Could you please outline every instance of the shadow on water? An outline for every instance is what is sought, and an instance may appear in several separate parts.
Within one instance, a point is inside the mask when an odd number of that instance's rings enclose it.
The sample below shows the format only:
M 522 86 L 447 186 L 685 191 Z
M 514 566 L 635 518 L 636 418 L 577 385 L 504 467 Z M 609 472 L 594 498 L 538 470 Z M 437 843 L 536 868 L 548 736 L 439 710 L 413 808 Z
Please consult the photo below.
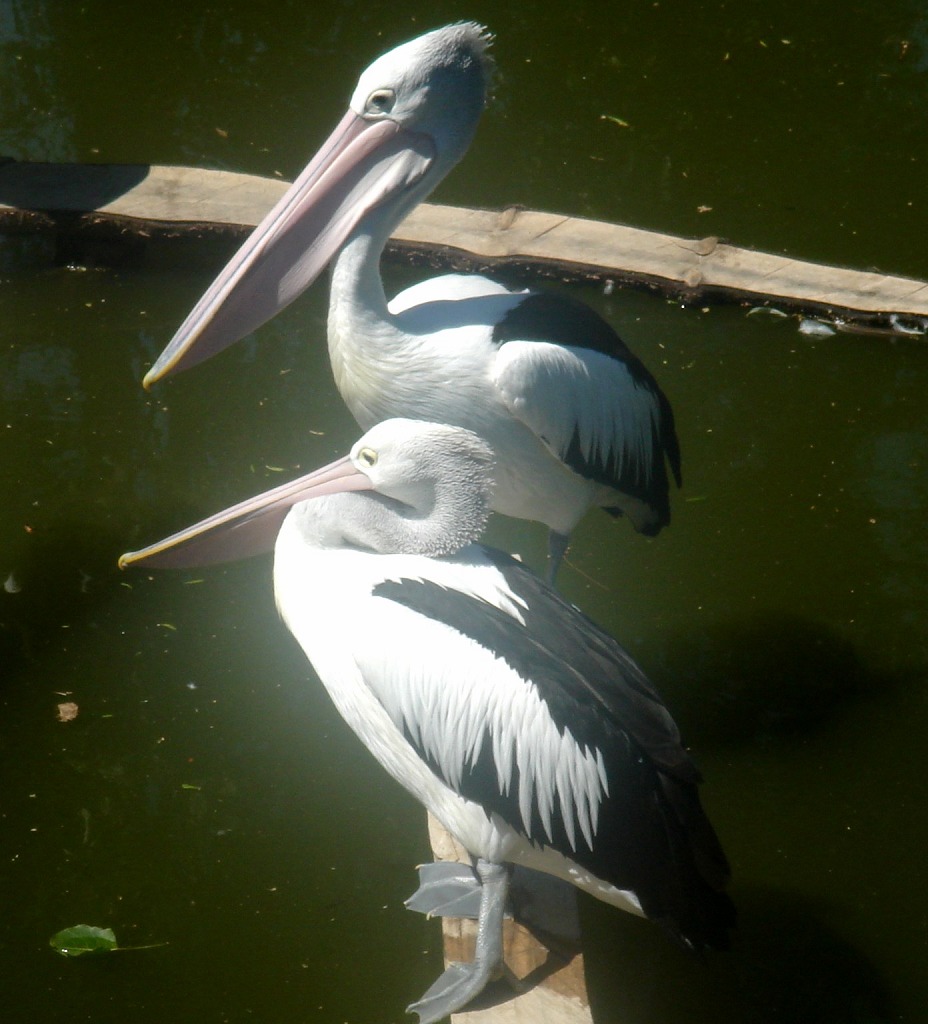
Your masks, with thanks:
M 677 1018 L 684 1005 L 687 1020 L 790 1024 L 870 1024 L 899 1019 L 881 969 L 839 927 L 835 913 L 862 866 L 848 866 L 866 853 L 860 847 L 843 845 L 850 828 L 881 828 L 865 821 L 871 787 L 879 788 L 881 773 L 862 753 L 855 764 L 834 762 L 833 747 L 854 730 L 859 708 L 893 705 L 909 687 L 916 669 L 887 672 L 868 664 L 854 644 L 830 625 L 788 612 L 765 611 L 666 639 L 658 652 L 642 652 L 698 759 L 728 761 L 729 791 L 720 786 L 719 764 L 709 771 L 705 793 L 734 864 L 733 896 L 739 915 L 731 951 L 701 960 L 672 949 L 657 929 L 636 928 L 637 922 L 611 921 L 599 907 L 587 912 L 595 920 L 584 935 L 596 937 L 587 966 L 595 1002 L 598 991 L 612 1018 L 628 1023 Z M 768 859 L 782 884 L 744 878 Z M 787 805 L 772 807 L 764 792 L 772 784 L 792 793 Z M 805 871 L 817 876 L 820 895 L 810 899 L 799 892 Z M 620 969 L 628 984 L 608 978 L 600 957 L 608 964 L 641 965 L 637 970 Z
M 771 739 L 797 739 L 830 725 L 856 701 L 894 692 L 903 679 L 876 671 L 864 662 L 852 643 L 829 625 L 786 612 L 766 611 L 737 622 L 722 623 L 662 642 L 659 659 L 643 658 L 646 664 L 658 666 L 662 679 L 672 680 L 675 690 L 671 704 L 684 736 L 699 738 L 699 745 L 743 745 Z
M 740 925 L 730 969 L 730 981 L 749 1021 L 785 1024 L 874 1024 L 898 1019 L 886 984 L 872 962 L 826 924 L 828 911 L 797 894 L 763 887 L 739 892 Z
M 711 953 L 702 959 L 677 949 L 656 929 L 629 918 L 608 916 L 609 909 L 590 904 L 585 905 L 583 927 L 587 939 L 596 934 L 595 946 L 587 951 L 586 966 L 594 1018 L 634 1024 L 657 1020 L 720 1021 L 737 1024 L 880 1024 L 898 1019 L 885 979 L 863 954 L 827 924 L 828 907 L 816 906 L 796 893 L 759 886 L 738 892 L 739 924 L 730 953 Z

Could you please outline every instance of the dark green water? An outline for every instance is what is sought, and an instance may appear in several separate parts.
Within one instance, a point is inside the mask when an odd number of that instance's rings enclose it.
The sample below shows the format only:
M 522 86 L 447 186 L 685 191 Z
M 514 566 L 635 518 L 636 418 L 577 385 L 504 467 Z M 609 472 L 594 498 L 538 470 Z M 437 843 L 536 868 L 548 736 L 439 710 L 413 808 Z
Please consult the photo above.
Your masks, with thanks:
M 427 848 L 422 814 L 353 742 L 274 613 L 267 561 L 181 575 L 118 574 L 116 555 L 344 450 L 357 431 L 332 389 L 322 340 L 326 294 L 322 284 L 248 343 L 146 396 L 137 382 L 223 260 L 224 252 L 190 253 L 121 269 L 56 266 L 42 243 L 0 242 L 0 575 L 14 592 L 0 592 L 0 1007 L 9 1022 L 394 1022 L 440 970 L 439 929 L 401 909 Z M 928 356 L 923 340 L 800 336 L 795 321 L 750 317 L 737 308 L 686 309 L 642 295 L 574 290 L 608 316 L 658 376 L 675 405 L 686 473 L 670 529 L 652 543 L 597 515 L 578 529 L 562 589 L 634 651 L 667 696 L 706 775 L 705 798 L 732 859 L 741 924 L 734 952 L 699 963 L 676 951 L 653 926 L 584 901 L 588 971 L 598 1024 L 925 1021 L 928 1002 L 926 764 Z M 473 149 L 436 198 L 479 207 L 514 202 L 849 265 L 927 278 L 928 14 L 915 0 L 877 4 L 644 3 L 531 6 L 295 3 L 60 4 L 3 0 L 0 4 L 0 154 L 25 159 L 186 163 L 293 177 L 342 112 L 359 68 L 392 43 L 459 16 L 485 19 L 496 32 L 501 78 Z M 123 944 L 169 942 L 159 949 L 93 961 L 65 961 L 46 947 L 52 932 L 78 922 L 112 926 Z M 535 527 L 499 521 L 492 540 L 539 562 L 544 538 Z M 385 270 L 396 290 L 419 275 L 392 265 Z M 75 722 L 55 720 L 61 701 L 80 705 Z

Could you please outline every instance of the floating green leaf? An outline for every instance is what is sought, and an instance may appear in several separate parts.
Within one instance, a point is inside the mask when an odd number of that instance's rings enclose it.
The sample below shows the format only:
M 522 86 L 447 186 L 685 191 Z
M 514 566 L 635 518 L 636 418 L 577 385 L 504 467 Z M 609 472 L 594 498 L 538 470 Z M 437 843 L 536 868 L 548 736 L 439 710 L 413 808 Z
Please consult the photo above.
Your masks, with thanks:
M 63 956 L 74 957 L 89 954 L 98 954 L 112 951 L 119 948 L 117 944 L 114 932 L 108 928 L 102 928 L 86 925 L 77 925 L 58 932 L 49 939 L 49 944 Z
M 76 957 L 88 954 L 95 955 L 112 952 L 120 952 L 153 949 L 168 944 L 159 943 L 137 946 L 118 946 L 113 929 L 84 925 L 77 925 L 58 932 L 49 939 L 50 946 L 62 955 L 68 957 Z

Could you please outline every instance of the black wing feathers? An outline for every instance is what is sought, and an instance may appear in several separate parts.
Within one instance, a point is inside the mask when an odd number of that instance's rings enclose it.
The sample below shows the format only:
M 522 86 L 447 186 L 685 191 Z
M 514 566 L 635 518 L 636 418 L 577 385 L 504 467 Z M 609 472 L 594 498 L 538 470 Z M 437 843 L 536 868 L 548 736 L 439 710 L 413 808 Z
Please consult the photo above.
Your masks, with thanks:
M 624 343 L 614 329 L 590 307 L 568 296 L 550 292 L 537 292 L 528 294 L 494 326 L 493 341 L 500 345 L 512 340 L 541 341 L 572 347 L 587 348 L 619 360 L 626 364 L 635 382 L 646 387 L 656 387 L 654 379 L 645 366 Z
M 546 836 L 535 808 L 529 830 L 523 825 L 518 800 L 518 767 L 507 791 L 501 793 L 489 735 L 485 736 L 475 763 L 465 767 L 459 788 L 465 797 L 479 803 L 536 843 L 554 846 L 605 882 L 635 892 L 646 915 L 664 924 L 675 937 L 694 947 L 724 948 L 733 918 L 731 901 L 720 891 L 728 877 L 728 865 L 713 830 L 700 805 L 697 791 L 698 771 L 681 746 L 676 726 L 650 682 L 620 645 L 518 563 L 500 552 L 483 549 L 527 605 L 524 628 L 507 613 L 471 596 L 428 581 L 404 579 L 378 583 L 373 592 L 460 631 L 502 659 L 536 687 L 560 733 L 567 730 L 580 745 L 602 753 L 609 789 L 601 804 L 592 851 L 577 829 L 576 847 L 572 848 L 558 806 L 552 816 L 552 838 Z M 442 775 L 440 766 L 417 746 L 436 774 Z

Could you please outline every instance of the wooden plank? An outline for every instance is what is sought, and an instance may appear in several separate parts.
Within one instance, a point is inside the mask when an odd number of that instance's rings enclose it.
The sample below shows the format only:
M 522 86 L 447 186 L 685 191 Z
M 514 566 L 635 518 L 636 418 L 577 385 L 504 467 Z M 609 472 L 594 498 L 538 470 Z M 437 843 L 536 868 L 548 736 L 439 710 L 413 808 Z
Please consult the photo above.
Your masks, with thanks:
M 0 166 L 0 214 L 11 218 L 11 210 L 50 213 L 94 213 L 103 218 L 149 221 L 157 225 L 211 225 L 230 227 L 239 232 L 251 230 L 289 186 L 288 182 L 225 171 L 170 166 L 67 164 L 9 162 Z
M 681 292 L 719 293 L 780 299 L 802 305 L 852 309 L 867 313 L 908 313 L 919 316 L 928 315 L 928 282 L 809 263 L 782 256 L 738 248 L 713 238 L 687 239 L 629 227 L 535 211 L 510 210 L 502 213 L 423 204 L 399 227 L 394 239 L 426 245 L 438 237 L 443 243 L 499 261 L 518 260 L 564 263 L 593 272 L 614 272 L 619 281 L 631 276 L 658 284 L 665 282 Z
M 614 224 L 514 208 L 496 212 L 422 203 L 396 231 L 388 252 L 446 268 L 476 270 L 504 264 L 563 279 L 607 281 L 647 288 L 691 302 L 728 301 L 769 302 L 790 310 L 834 316 L 862 324 L 889 325 L 900 316 L 923 328 L 928 314 L 928 282 L 822 265 L 731 246 L 715 238 L 687 239 Z M 240 235 L 251 229 L 287 188 L 287 182 L 231 172 L 179 167 L 16 163 L 0 164 L 0 230 L 62 232 L 113 237 L 197 237 L 210 234 Z
M 532 870 L 516 868 L 513 876 L 511 896 L 517 919 L 504 921 L 505 964 L 510 976 L 493 983 L 470 1009 L 452 1015 L 452 1024 L 592 1024 L 586 988 L 575 889 L 567 883 Z M 446 918 L 442 920 L 445 963 L 472 960 L 476 928 L 476 921 Z M 435 859 L 470 863 L 469 855 L 433 817 L 429 815 L 429 834 Z

